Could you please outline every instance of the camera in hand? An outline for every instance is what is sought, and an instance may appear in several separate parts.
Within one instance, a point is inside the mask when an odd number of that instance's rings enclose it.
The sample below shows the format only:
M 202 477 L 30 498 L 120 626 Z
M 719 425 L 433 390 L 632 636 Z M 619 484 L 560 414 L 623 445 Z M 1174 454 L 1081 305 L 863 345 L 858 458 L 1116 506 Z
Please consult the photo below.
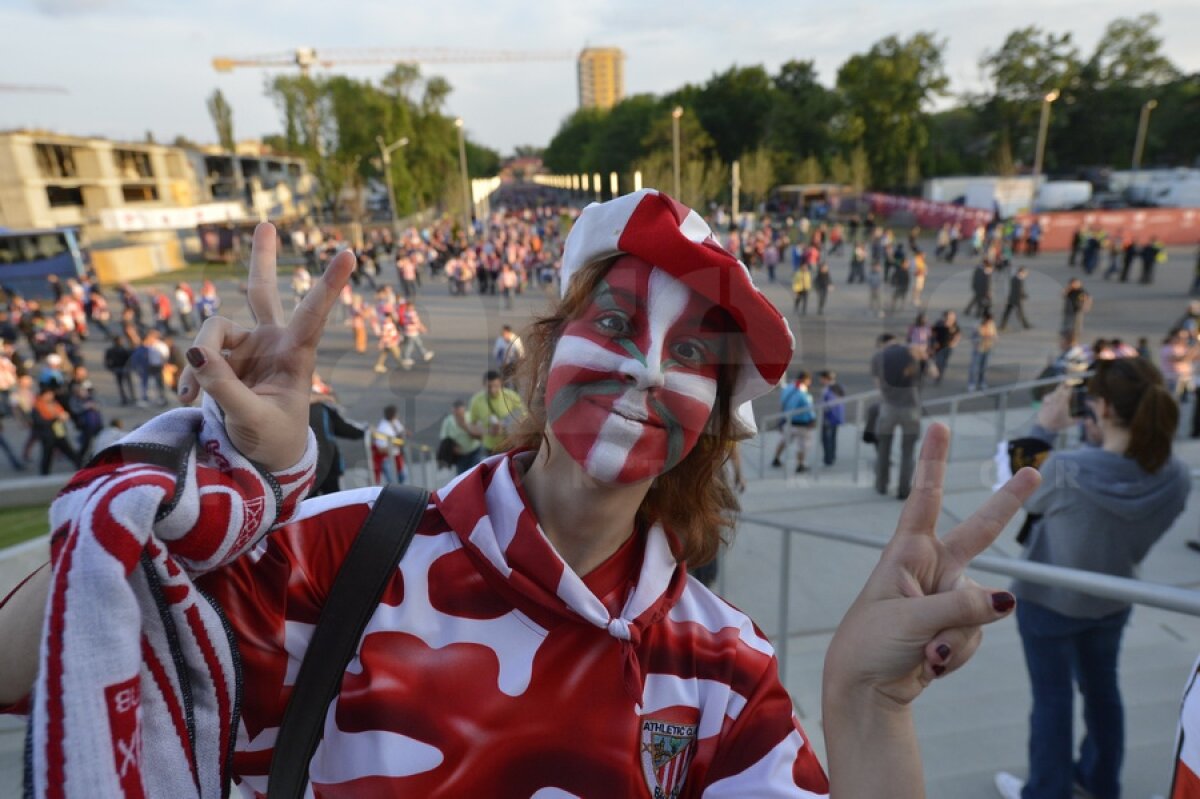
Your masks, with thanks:
M 1091 411 L 1086 400 L 1088 396 L 1086 383 L 1080 382 L 1072 386 L 1069 408 L 1069 413 L 1072 418 L 1082 418 L 1091 415 Z

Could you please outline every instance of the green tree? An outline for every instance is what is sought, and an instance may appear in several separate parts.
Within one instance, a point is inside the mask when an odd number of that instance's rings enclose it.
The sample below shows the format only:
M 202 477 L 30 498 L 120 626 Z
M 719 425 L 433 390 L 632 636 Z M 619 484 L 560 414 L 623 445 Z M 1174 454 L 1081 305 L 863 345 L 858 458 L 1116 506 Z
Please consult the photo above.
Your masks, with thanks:
M 871 170 L 869 158 L 864 147 L 859 144 L 851 153 L 849 164 L 850 174 L 850 181 L 856 193 L 861 193 L 871 186 Z
M 1156 13 L 1144 13 L 1134 18 L 1121 18 L 1109 23 L 1088 64 L 1097 88 L 1120 85 L 1142 88 L 1171 82 L 1181 77 L 1178 68 L 1161 51 L 1162 39 L 1153 32 L 1161 20 Z
M 399 65 L 378 83 L 336 75 L 314 79 L 306 76 L 279 76 L 268 84 L 267 91 L 279 108 L 284 129 L 276 141 L 290 152 L 306 157 L 327 202 L 338 204 L 353 215 L 362 213 L 361 190 L 368 179 L 385 180 L 377 139 L 390 143 L 407 137 L 409 146 L 395 151 L 390 160 L 399 212 L 406 213 L 432 205 L 448 206 L 458 201 L 458 131 L 453 121 L 442 112 L 451 87 L 439 76 L 422 77 L 412 65 Z M 497 173 L 499 163 L 498 153 L 467 141 L 471 173 L 478 177 Z
M 231 108 L 220 89 L 216 89 L 209 97 L 207 101 L 207 108 L 216 130 L 218 142 L 223 149 L 230 151 L 234 150 L 235 146 L 233 127 L 233 116 Z
M 1151 99 L 1158 100 L 1161 111 L 1156 110 L 1147 138 L 1144 161 L 1149 163 L 1174 151 L 1181 153 L 1196 138 L 1194 133 L 1183 135 L 1182 148 L 1175 148 L 1176 142 L 1163 137 L 1176 109 L 1169 104 L 1167 98 L 1180 81 L 1178 70 L 1161 52 L 1161 41 L 1154 31 L 1159 19 L 1151 13 L 1131 19 L 1117 19 L 1110 23 L 1095 49 L 1081 69 L 1078 86 L 1068 98 L 1071 102 L 1055 110 L 1055 127 L 1048 148 L 1047 163 L 1064 162 L 1076 166 L 1129 165 L 1142 105 Z
M 918 32 L 904 42 L 892 35 L 874 44 L 867 53 L 854 55 L 838 70 L 837 85 L 844 103 L 843 119 L 836 124 L 848 146 L 864 148 L 869 157 L 870 168 L 878 183 L 884 186 L 899 186 L 905 180 L 910 152 L 924 150 L 928 142 L 927 107 L 935 97 L 946 93 L 948 81 L 943 68 L 942 53 L 945 43 L 928 32 Z
M 762 142 L 773 103 L 771 80 L 763 66 L 735 67 L 713 76 L 700 90 L 692 107 L 704 128 L 713 139 L 718 157 L 722 160 L 728 162 L 755 148 Z
M 589 139 L 582 158 L 583 171 L 591 173 L 599 172 L 605 176 L 614 171 L 622 174 L 627 173 L 643 151 L 643 142 L 656 120 L 664 114 L 661 104 L 653 95 L 641 94 L 625 98 L 610 109 L 602 118 L 594 133 Z
M 839 153 L 835 153 L 831 158 L 829 162 L 829 180 L 833 183 L 840 185 L 850 185 L 852 181 L 850 167 L 844 157 Z
M 708 202 L 721 196 L 727 185 L 728 168 L 718 159 L 694 159 L 684 162 L 681 166 L 681 201 L 692 208 L 704 208 Z
M 796 182 L 800 184 L 818 184 L 823 182 L 824 174 L 820 163 L 815 156 L 810 154 L 801 162 L 795 175 Z
M 500 154 L 495 150 L 468 140 L 465 144 L 469 174 L 476 177 L 497 175 L 500 169 L 501 159 Z
M 840 99 L 838 95 L 818 82 L 815 68 L 812 61 L 798 61 L 792 60 L 782 65 L 778 74 L 772 78 L 772 105 L 765 138 L 766 144 L 777 153 L 781 169 L 786 173 L 791 173 L 806 154 L 815 154 L 821 159 L 829 152 L 834 142 L 829 122 L 840 110 Z
M 552 172 L 563 174 L 580 174 L 584 168 L 584 157 L 591 139 L 599 131 L 605 113 L 602 109 L 582 108 L 575 111 L 564 120 L 546 148 L 543 156 L 546 167 Z
M 1082 64 L 1070 33 L 1057 34 L 1029 26 L 1010 32 L 998 50 L 985 53 L 979 64 L 993 84 L 993 92 L 982 101 L 980 111 L 986 125 L 993 132 L 991 152 L 992 159 L 1002 163 L 1016 158 L 1026 164 L 1033 163 L 1042 104 L 1045 97 L 1056 91 L 1059 102 L 1055 111 L 1076 100 Z M 1066 118 L 1062 112 L 1051 116 L 1053 136 L 1049 140 L 1060 143 L 1057 133 L 1064 128 Z M 1047 149 L 1047 167 L 1055 165 L 1057 161 L 1053 150 Z M 1010 148 L 1007 154 L 999 151 L 1004 147 Z
M 771 190 L 776 184 L 776 167 L 774 161 L 775 153 L 764 146 L 742 156 L 739 167 L 741 191 L 750 201 L 750 207 L 756 207 L 766 200 Z

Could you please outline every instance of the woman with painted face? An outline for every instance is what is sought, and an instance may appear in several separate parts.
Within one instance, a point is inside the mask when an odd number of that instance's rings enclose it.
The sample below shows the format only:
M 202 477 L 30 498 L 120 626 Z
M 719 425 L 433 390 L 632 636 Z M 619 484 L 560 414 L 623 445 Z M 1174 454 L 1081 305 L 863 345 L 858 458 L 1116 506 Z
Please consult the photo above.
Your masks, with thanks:
M 932 680 L 963 665 L 979 645 L 980 627 L 1011 612 L 1012 595 L 976 586 L 962 574 L 1037 484 L 1036 473 L 1023 470 L 977 514 L 940 539 L 934 533 L 948 442 L 944 427 L 932 427 L 897 533 L 830 644 L 824 673 L 824 719 L 833 789 L 795 717 L 771 645 L 751 620 L 687 576 L 686 566 L 710 560 L 731 525 L 737 502 L 720 473 L 733 441 L 755 432 L 749 402 L 773 387 L 791 360 L 793 342 L 786 323 L 693 211 L 648 189 L 583 211 L 567 240 L 562 267 L 563 300 L 527 334 L 524 380 L 529 413 L 510 450 L 490 457 L 434 495 L 344 674 L 308 774 L 315 795 L 567 797 L 923 796 L 910 704 Z M 352 256 L 338 254 L 286 324 L 276 287 L 274 230 L 265 224 L 256 232 L 248 297 L 258 325 L 250 331 L 210 319 L 189 351 L 182 396 L 207 395 L 201 408 L 164 413 L 78 475 L 51 515 L 63 525 L 52 568 L 36 574 L 0 608 L 0 701 L 18 701 L 34 683 L 31 777 L 36 795 L 55 783 L 113 791 L 139 779 L 150 795 L 218 795 L 231 774 L 245 796 L 264 796 L 272 750 L 297 668 L 336 571 L 379 493 L 372 487 L 304 501 L 316 455 L 303 415 L 320 329 L 353 267 Z M 174 642 L 139 614 L 149 581 L 183 614 Z M 135 737 L 144 755 L 118 770 L 100 740 L 127 748 Z M 190 574 L 222 610 L 233 639 L 193 585 Z M 43 669 L 33 662 L 47 605 Z M 140 722 L 131 727 L 123 713 L 140 701 Z M 186 693 L 172 665 L 189 665 Z

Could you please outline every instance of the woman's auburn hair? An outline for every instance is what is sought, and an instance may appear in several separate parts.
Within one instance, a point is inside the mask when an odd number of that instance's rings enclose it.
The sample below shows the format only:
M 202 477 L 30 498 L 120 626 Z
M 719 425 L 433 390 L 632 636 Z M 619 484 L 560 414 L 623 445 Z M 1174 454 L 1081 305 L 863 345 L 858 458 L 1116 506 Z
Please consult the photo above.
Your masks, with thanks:
M 722 363 L 718 373 L 716 402 L 709 421 L 692 450 L 677 465 L 655 478 L 636 515 L 639 525 L 661 524 L 677 538 L 679 551 L 674 554 L 690 566 L 701 566 L 711 561 L 733 527 L 740 505 L 722 470 L 736 443 L 730 402 L 737 367 Z M 518 384 L 524 396 L 527 413 L 506 442 L 513 447 L 535 449 L 552 446 L 545 434 L 547 423 L 546 389 L 552 356 L 567 324 L 582 313 L 617 257 L 587 265 L 572 276 L 566 294 L 549 313 L 536 319 L 525 332 L 526 353 L 517 369 Z
M 1147 472 L 1156 473 L 1171 457 L 1173 440 L 1179 420 L 1179 407 L 1174 397 L 1167 390 L 1160 369 L 1141 356 L 1097 361 L 1087 385 L 1088 394 L 1106 401 L 1113 410 L 1121 426 L 1130 429 L 1130 439 L 1125 455 L 1133 459 Z

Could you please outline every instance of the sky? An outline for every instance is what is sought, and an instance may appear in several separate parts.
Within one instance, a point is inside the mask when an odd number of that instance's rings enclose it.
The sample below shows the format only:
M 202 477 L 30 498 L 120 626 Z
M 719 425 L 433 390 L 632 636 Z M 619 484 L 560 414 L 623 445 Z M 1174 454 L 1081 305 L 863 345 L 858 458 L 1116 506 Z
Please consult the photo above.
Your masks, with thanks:
M 943 57 L 953 93 L 976 91 L 986 87 L 977 63 L 985 50 L 998 48 L 1009 31 L 1030 24 L 1057 32 L 1070 31 L 1084 56 L 1089 55 L 1109 20 L 1146 11 L 1159 13 L 1165 53 L 1185 72 L 1200 72 L 1200 1 L 1184 0 L 1133 3 L 1128 0 L 1005 0 L 983 4 L 942 0 L 839 0 L 694 0 L 690 2 L 623 0 L 590 3 L 495 0 L 436 0 L 427 3 L 386 0 L 197 0 L 0 0 L 0 84 L 46 84 L 66 87 L 68 94 L 0 92 L 0 129 L 28 128 L 140 141 L 150 131 L 159 142 L 180 136 L 211 143 L 216 137 L 204 100 L 219 87 L 232 105 L 236 138 L 254 138 L 280 130 L 279 112 L 263 92 L 264 80 L 275 71 L 251 67 L 220 75 L 210 66 L 213 56 L 250 56 L 288 52 L 297 48 L 457 48 L 481 50 L 576 51 L 585 46 L 618 46 L 626 52 L 626 94 L 667 92 L 686 83 L 700 83 L 731 66 L 764 65 L 772 74 L 789 59 L 813 59 L 823 83 L 832 86 L 841 63 L 885 36 L 932 30 L 948 41 Z M 443 75 L 453 87 L 446 111 L 463 119 L 470 138 L 507 154 L 522 143 L 544 146 L 577 103 L 574 61 L 428 65 L 422 72 Z M 389 69 L 383 66 L 335 68 L 354 77 L 378 79 Z

